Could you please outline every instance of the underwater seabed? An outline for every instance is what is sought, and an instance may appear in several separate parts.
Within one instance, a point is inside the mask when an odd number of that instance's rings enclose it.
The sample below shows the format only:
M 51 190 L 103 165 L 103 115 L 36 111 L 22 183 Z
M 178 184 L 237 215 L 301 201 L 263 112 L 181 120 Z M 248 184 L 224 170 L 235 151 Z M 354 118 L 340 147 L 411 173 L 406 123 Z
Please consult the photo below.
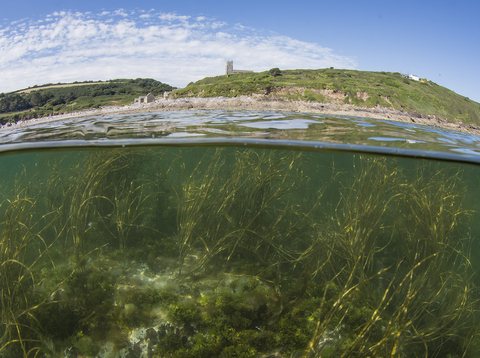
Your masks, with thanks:
M 82 151 L 45 151 L 0 157 L 2 184 L 0 214 L 0 284 L 1 296 L 0 357 L 129 357 L 470 357 L 476 357 L 480 350 L 479 257 L 477 195 L 478 169 L 472 165 L 367 155 L 272 149 L 232 148 L 125 148 Z

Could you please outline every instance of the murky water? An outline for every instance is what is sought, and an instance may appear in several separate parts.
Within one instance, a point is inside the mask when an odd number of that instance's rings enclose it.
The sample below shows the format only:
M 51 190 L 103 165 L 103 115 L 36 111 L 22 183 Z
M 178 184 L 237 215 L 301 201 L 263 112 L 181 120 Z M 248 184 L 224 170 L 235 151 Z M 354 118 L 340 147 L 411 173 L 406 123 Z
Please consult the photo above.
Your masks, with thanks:
M 330 134 L 330 142 L 315 140 L 311 131 L 319 131 L 319 118 L 277 113 L 263 114 L 203 112 L 209 123 L 172 124 L 180 117 L 186 122 L 187 114 L 171 113 L 169 128 L 159 140 L 159 132 L 127 135 L 129 125 L 155 126 L 142 115 L 124 119 L 124 123 L 95 118 L 57 127 L 42 127 L 5 135 L 0 160 L 1 193 L 0 220 L 0 280 L 1 298 L 0 357 L 15 357 L 476 357 L 480 347 L 478 172 L 476 153 L 478 137 L 363 119 L 364 132 L 345 145 L 338 134 Z M 118 133 L 111 137 L 81 139 L 70 136 L 87 122 L 106 121 Z M 248 117 L 249 130 L 240 136 L 244 123 L 229 124 L 230 135 L 218 139 L 218 132 L 238 117 Z M 387 148 L 359 146 L 366 136 L 387 144 Z M 205 140 L 171 139 L 174 133 L 201 134 Z M 330 118 L 346 128 L 358 125 L 358 118 Z M 399 138 L 401 152 L 384 138 Z M 255 129 L 271 128 L 274 120 L 277 129 L 259 134 Z M 325 140 L 328 125 L 319 132 Z

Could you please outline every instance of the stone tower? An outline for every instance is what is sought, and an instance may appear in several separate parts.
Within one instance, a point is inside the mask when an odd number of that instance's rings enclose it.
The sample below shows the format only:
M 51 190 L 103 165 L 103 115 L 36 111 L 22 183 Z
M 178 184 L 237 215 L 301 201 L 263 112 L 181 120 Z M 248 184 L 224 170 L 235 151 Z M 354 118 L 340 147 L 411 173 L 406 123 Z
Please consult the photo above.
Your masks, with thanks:
M 226 61 L 226 66 L 225 75 L 232 74 L 233 72 L 233 61 Z

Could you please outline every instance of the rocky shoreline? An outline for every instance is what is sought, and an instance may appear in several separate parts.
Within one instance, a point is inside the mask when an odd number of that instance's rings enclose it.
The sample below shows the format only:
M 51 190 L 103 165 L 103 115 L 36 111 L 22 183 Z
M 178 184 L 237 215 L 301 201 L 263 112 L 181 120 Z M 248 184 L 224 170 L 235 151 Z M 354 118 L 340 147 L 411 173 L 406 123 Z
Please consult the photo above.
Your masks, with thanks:
M 409 113 L 381 108 L 365 108 L 348 105 L 324 104 L 316 102 L 290 101 L 267 97 L 257 98 L 246 96 L 240 96 L 235 98 L 217 97 L 192 97 L 172 99 L 162 99 L 146 104 L 135 104 L 123 106 L 114 106 L 91 110 L 28 120 L 2 126 L 0 131 L 9 130 L 58 121 L 80 118 L 135 113 L 142 113 L 163 111 L 210 110 L 237 110 L 260 111 L 274 111 L 316 113 L 337 116 L 352 116 L 397 121 L 407 123 L 412 123 L 480 135 L 480 127 L 461 123 L 454 123 L 432 116 L 428 116 L 416 113 Z

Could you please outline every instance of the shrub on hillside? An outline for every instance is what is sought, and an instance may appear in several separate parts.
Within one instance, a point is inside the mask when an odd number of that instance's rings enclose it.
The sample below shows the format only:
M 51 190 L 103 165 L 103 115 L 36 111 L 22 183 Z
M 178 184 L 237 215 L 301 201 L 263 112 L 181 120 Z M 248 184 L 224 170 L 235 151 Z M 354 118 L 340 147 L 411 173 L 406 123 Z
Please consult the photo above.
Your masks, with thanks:
M 269 75 L 273 77 L 280 76 L 281 74 L 281 72 L 279 68 L 273 68 L 269 70 Z

